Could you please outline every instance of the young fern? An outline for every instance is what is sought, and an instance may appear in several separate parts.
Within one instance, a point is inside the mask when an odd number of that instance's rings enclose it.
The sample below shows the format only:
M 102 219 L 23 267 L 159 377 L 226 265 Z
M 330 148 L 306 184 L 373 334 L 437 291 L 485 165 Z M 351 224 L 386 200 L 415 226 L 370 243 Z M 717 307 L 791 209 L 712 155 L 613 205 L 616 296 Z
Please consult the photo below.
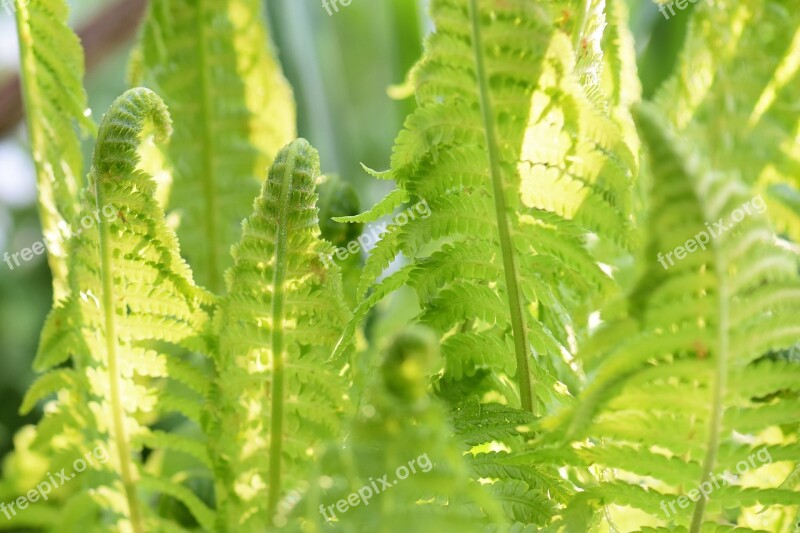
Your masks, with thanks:
M 311 479 L 311 489 L 297 509 L 295 526 L 298 531 L 341 531 L 355 533 L 365 531 L 410 531 L 430 533 L 445 531 L 481 532 L 491 524 L 503 527 L 505 523 L 500 504 L 477 482 L 465 463 L 461 443 L 454 441 L 444 405 L 428 394 L 430 374 L 438 365 L 439 350 L 437 337 L 429 330 L 413 327 L 402 331 L 392 340 L 366 393 L 358 414 L 349 424 L 347 445 L 332 443 L 315 469 L 317 476 Z M 343 512 L 335 506 L 339 500 L 350 501 L 350 508 Z M 362 501 L 353 505 L 351 494 L 358 494 Z
M 69 242 L 69 298 L 56 304 L 46 322 L 34 367 L 47 372 L 30 389 L 22 407 L 26 411 L 54 392 L 60 394 L 54 405 L 50 406 L 38 428 L 37 444 L 55 457 L 83 452 L 91 442 L 102 444 L 113 458 L 93 491 L 98 522 L 101 508 L 111 513 L 111 523 L 138 533 L 167 526 L 167 520 L 152 513 L 141 498 L 145 490 L 169 495 L 182 501 L 203 527 L 211 527 L 212 512 L 181 484 L 143 471 L 141 449 L 173 449 L 194 455 L 202 464 L 210 463 L 200 442 L 148 427 L 165 414 L 176 413 L 199 422 L 199 407 L 210 385 L 208 378 L 180 355 L 187 350 L 205 350 L 203 334 L 208 318 L 202 307 L 212 297 L 194 285 L 190 270 L 180 257 L 177 240 L 165 225 L 163 213 L 153 196 L 156 187 L 151 177 L 137 169 L 137 152 L 146 124 L 151 124 L 157 140 L 166 140 L 172 126 L 164 103 L 148 89 L 132 89 L 117 99 L 101 122 L 83 212 L 95 212 L 94 224 Z
M 432 216 L 394 227 L 368 258 L 359 292 L 366 297 L 355 313 L 359 317 L 387 293 L 405 284 L 416 290 L 423 311 L 417 319 L 443 336 L 444 374 L 439 384 L 440 394 L 454 404 L 457 433 L 470 444 L 469 462 L 501 504 L 507 520 L 519 528 L 544 526 L 571 500 L 572 488 L 558 473 L 559 456 L 535 457 L 526 454 L 526 443 L 538 433 L 530 411 L 550 411 L 568 399 L 559 380 L 572 384 L 575 380 L 563 357 L 574 348 L 593 302 L 609 295 L 614 286 L 587 249 L 590 234 L 625 251 L 635 245 L 630 222 L 630 187 L 637 168 L 638 141 L 626 106 L 639 95 L 635 89 L 622 90 L 618 79 L 603 76 L 603 42 L 612 49 L 608 60 L 627 65 L 623 76 L 632 76 L 630 40 L 625 41 L 624 13 L 613 12 L 615 35 L 603 40 L 605 12 L 597 2 L 543 6 L 525 2 L 489 2 L 442 0 L 431 4 L 437 32 L 430 37 L 425 56 L 412 73 L 419 106 L 398 138 L 390 171 L 378 177 L 394 178 L 399 188 L 369 213 L 344 220 L 359 223 L 380 217 L 411 197 L 427 200 Z M 411 264 L 375 284 L 375 280 L 400 252 Z M 537 382 L 529 403 L 525 390 Z
M 320 239 L 317 212 L 316 180 L 319 174 L 319 155 L 308 142 L 300 138 L 279 151 L 251 215 L 244 223 L 241 242 L 233 248 L 234 266 L 227 272 L 228 296 L 221 301 L 215 324 L 220 346 L 216 359 L 217 379 L 208 415 L 211 456 L 215 458 L 219 515 L 218 528 L 223 531 L 261 531 L 270 524 L 283 525 L 288 507 L 280 503 L 301 488 L 304 472 L 316 459 L 315 444 L 338 436 L 339 419 L 346 407 L 346 382 L 341 376 L 344 360 L 328 361 L 330 349 L 351 316 L 343 301 L 341 277 L 338 267 L 323 265 L 318 256 L 332 253 L 332 245 Z
M 586 488 L 565 519 L 574 521 L 588 502 L 624 505 L 640 509 L 652 517 L 639 525 L 659 523 L 662 531 L 705 531 L 724 521 L 740 526 L 736 531 L 749 531 L 758 506 L 784 506 L 783 514 L 798 504 L 798 493 L 788 488 L 769 487 L 761 477 L 758 489 L 729 481 L 721 487 L 718 478 L 724 471 L 743 473 L 739 463 L 744 460 L 752 475 L 766 465 L 762 456 L 773 462 L 796 461 L 800 447 L 772 433 L 794 432 L 800 410 L 799 364 L 768 357 L 769 353 L 787 349 L 796 344 L 800 329 L 796 320 L 800 291 L 797 257 L 776 245 L 774 232 L 740 181 L 695 162 L 667 130 L 655 110 L 643 106 L 638 115 L 638 129 L 650 153 L 654 179 L 647 251 L 652 261 L 629 300 L 629 317 L 607 324 L 601 334 L 611 347 L 582 357 L 590 380 L 577 405 L 548 426 L 557 429 L 551 436 L 564 435 L 582 462 L 615 471 L 616 477 Z M 670 250 L 704 231 L 707 244 L 672 264 Z M 689 509 L 674 502 L 693 488 L 706 490 Z M 709 235 L 719 220 L 730 227 L 726 232 Z M 760 464 L 746 462 L 758 451 Z M 666 270 L 656 255 L 669 265 Z
M 21 89 L 27 115 L 27 130 L 37 178 L 37 203 L 42 231 L 47 247 L 48 262 L 52 276 L 54 302 L 64 301 L 69 293 L 69 240 L 77 229 L 81 217 L 79 192 L 82 187 L 83 159 L 76 126 L 93 133 L 96 127 L 87 115 L 87 97 L 82 85 L 84 71 L 83 52 L 77 37 L 67 24 L 68 8 L 64 0 L 44 0 L 40 2 L 13 2 L 19 43 Z M 15 453 L 4 467 L 4 476 L 13 489 L 9 496 L 26 493 L 28 486 L 13 487 L 23 480 L 39 479 L 45 475 L 47 469 L 70 463 L 74 456 L 90 449 L 68 435 L 56 450 L 42 450 L 60 430 L 58 421 L 48 429 L 40 427 L 38 433 L 27 427 L 15 437 Z M 46 375 L 36 385 L 47 390 L 62 387 L 71 391 L 62 391 L 60 408 L 68 417 L 85 410 L 84 380 L 74 372 L 64 371 Z M 15 523 L 19 527 L 53 528 L 59 523 L 68 527 L 71 521 L 42 510 L 35 516 L 28 511 Z M 27 401 L 19 410 L 26 414 L 34 407 L 36 392 L 32 388 Z M 80 417 L 90 414 L 84 412 L 75 416 L 74 428 L 80 428 Z M 47 466 L 30 468 L 30 464 Z
M 83 71 L 83 53 L 77 37 L 67 24 L 68 12 L 65 0 L 43 0 L 35 2 L 16 1 L 15 6 L 20 52 L 22 91 L 28 116 L 28 130 L 33 158 L 36 168 L 39 212 L 43 234 L 48 244 L 48 259 L 53 276 L 54 298 L 56 302 L 67 295 L 67 243 L 80 220 L 78 194 L 82 186 L 83 160 L 79 139 L 74 128 L 79 125 L 86 131 L 94 132 L 95 125 L 87 116 L 87 99 L 82 84 Z
M 345 224 L 336 221 L 343 217 L 356 216 L 360 210 L 359 198 L 353 186 L 337 175 L 327 175 L 322 177 L 317 185 L 320 229 L 322 238 L 329 242 L 336 248 L 346 248 L 360 236 L 363 228 L 363 224 Z M 351 309 L 357 305 L 356 292 L 363 262 L 360 253 L 352 253 L 347 256 L 345 260 L 341 261 L 335 256 L 323 258 L 325 262 L 336 260 L 340 266 L 346 302 Z
M 196 274 L 199 283 L 215 293 L 222 293 L 225 287 L 223 275 L 231 263 L 229 249 L 238 239 L 240 221 L 248 215 L 252 200 L 257 195 L 261 174 L 281 147 L 295 137 L 294 105 L 290 89 L 269 49 L 261 2 L 257 0 L 155 0 L 150 3 L 137 56 L 132 68 L 134 83 L 150 87 L 163 97 L 175 121 L 175 132 L 168 148 L 167 160 L 172 169 L 172 182 L 167 209 L 181 218 L 178 230 L 183 252 Z
M 444 336 L 445 380 L 470 378 L 483 369 L 491 369 L 496 391 L 510 403 L 534 412 L 560 402 L 551 375 L 571 374 L 562 357 L 574 347 L 576 332 L 585 318 L 588 302 L 610 292 L 614 285 L 585 247 L 589 233 L 630 247 L 629 190 L 636 159 L 625 144 L 620 127 L 595 104 L 599 89 L 581 85 L 581 76 L 592 61 L 578 59 L 571 40 L 583 41 L 583 31 L 598 24 L 554 23 L 564 11 L 583 13 L 584 3 L 568 2 L 548 7 L 518 0 L 507 1 L 435 0 L 430 7 L 437 30 L 429 39 L 425 55 L 412 74 L 419 106 L 397 139 L 390 171 L 378 177 L 395 179 L 399 189 L 368 214 L 348 220 L 364 222 L 382 215 L 407 198 L 426 199 L 432 216 L 392 228 L 368 258 L 359 291 L 364 298 L 355 315 L 361 316 L 384 295 L 406 283 L 417 291 L 422 309 L 419 320 Z M 400 253 L 411 263 L 382 281 L 375 281 Z M 518 386 L 508 386 L 513 377 Z

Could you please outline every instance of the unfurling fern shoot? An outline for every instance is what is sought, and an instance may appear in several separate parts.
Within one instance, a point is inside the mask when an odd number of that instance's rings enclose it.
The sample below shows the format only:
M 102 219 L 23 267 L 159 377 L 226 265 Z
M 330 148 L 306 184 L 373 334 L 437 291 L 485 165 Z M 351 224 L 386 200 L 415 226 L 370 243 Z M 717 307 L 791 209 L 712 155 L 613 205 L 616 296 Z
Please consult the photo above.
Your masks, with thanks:
M 505 521 L 500 503 L 492 498 L 489 489 L 477 481 L 466 463 L 462 443 L 453 437 L 445 406 L 429 394 L 431 374 L 440 364 L 438 339 L 430 329 L 414 326 L 401 331 L 393 338 L 367 388 L 359 411 L 346 427 L 348 436 L 346 446 L 334 445 L 328 448 L 316 468 L 320 478 L 311 480 L 312 489 L 298 508 L 301 515 L 298 531 L 338 531 L 346 533 L 406 531 L 424 533 L 462 532 L 477 533 L 488 531 L 489 524 L 503 528 Z M 362 501 L 343 512 L 335 504 L 339 500 L 354 501 L 350 494 L 358 494 Z
M 146 125 L 151 124 L 158 140 L 165 141 L 170 131 L 170 119 L 162 100 L 151 91 L 142 88 L 129 90 L 114 102 L 100 127 L 83 211 L 111 206 L 119 216 L 114 220 L 98 218 L 97 224 L 70 241 L 69 297 L 55 306 L 45 326 L 35 367 L 51 371 L 29 390 L 26 407 L 54 392 L 64 390 L 65 405 L 58 401 L 39 425 L 41 445 L 57 454 L 64 445 L 80 449 L 86 445 L 80 438 L 106 442 L 114 460 L 109 463 L 113 476 L 101 482 L 93 493 L 97 507 L 111 510 L 115 526 L 141 533 L 165 526 L 167 520 L 154 514 L 141 500 L 143 490 L 172 495 L 190 508 L 197 522 L 205 527 L 211 526 L 211 511 L 181 484 L 144 471 L 141 453 L 143 448 L 202 450 L 197 441 L 152 430 L 149 424 L 167 413 L 179 413 L 189 420 L 199 421 L 197 408 L 208 388 L 208 380 L 180 356 L 187 351 L 204 351 L 206 346 L 201 337 L 208 318 L 202 307 L 212 298 L 193 284 L 191 272 L 180 257 L 176 236 L 166 227 L 163 213 L 153 196 L 156 187 L 152 177 L 138 169 L 138 150 Z M 45 442 L 55 424 L 68 438 Z M 71 359 L 72 368 L 58 367 Z
M 338 435 L 338 421 L 345 407 L 345 381 L 339 377 L 344 361 L 327 362 L 331 349 L 350 316 L 343 299 L 341 276 L 336 265 L 320 270 L 318 256 L 332 253 L 332 246 L 321 239 L 317 216 L 315 181 L 319 174 L 318 152 L 302 138 L 280 150 L 249 218 L 244 222 L 241 241 L 233 249 L 234 265 L 227 273 L 228 296 L 221 304 L 216 326 L 219 337 L 219 353 L 217 357 L 218 389 L 212 403 L 211 454 L 218 458 L 216 466 L 221 529 L 232 531 L 256 531 L 270 524 L 280 525 L 286 510 L 281 507 L 282 498 L 297 488 L 306 467 L 314 462 L 316 442 Z

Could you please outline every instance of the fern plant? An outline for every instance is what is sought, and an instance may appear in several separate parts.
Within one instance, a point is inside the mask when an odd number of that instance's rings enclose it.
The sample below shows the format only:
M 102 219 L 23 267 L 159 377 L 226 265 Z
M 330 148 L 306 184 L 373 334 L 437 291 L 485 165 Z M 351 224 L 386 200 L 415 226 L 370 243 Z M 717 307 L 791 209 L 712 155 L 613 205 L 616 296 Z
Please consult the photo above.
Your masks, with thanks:
M 49 370 L 31 388 L 22 409 L 27 410 L 52 392 L 63 391 L 65 396 L 50 410 L 38 428 L 37 441 L 56 458 L 87 451 L 87 444 L 99 442 L 109 450 L 117 479 L 109 480 L 97 494 L 97 508 L 112 512 L 135 531 L 145 531 L 145 524 L 151 519 L 141 501 L 140 486 L 184 498 L 197 512 L 199 521 L 207 523 L 210 514 L 196 497 L 176 483 L 148 476 L 139 458 L 142 448 L 176 447 L 201 452 L 194 442 L 151 429 L 148 424 L 172 411 L 197 421 L 199 411 L 194 403 L 202 398 L 210 384 L 207 377 L 180 356 L 180 349 L 204 351 L 203 331 L 208 317 L 202 306 L 213 301 L 210 295 L 194 284 L 190 271 L 179 255 L 177 240 L 164 224 L 163 213 L 154 198 L 155 185 L 151 176 L 138 170 L 136 150 L 147 120 L 161 141 L 170 133 L 170 119 L 162 101 L 151 91 L 134 89 L 117 99 L 101 123 L 83 209 L 87 213 L 94 206 L 112 206 L 113 219 L 98 218 L 96 225 L 70 241 L 70 296 L 57 304 L 46 322 L 34 367 L 41 371 Z
M 410 264 L 375 285 L 370 296 L 359 306 L 362 313 L 387 293 L 407 283 L 417 291 L 422 309 L 419 320 L 444 335 L 445 380 L 473 376 L 479 369 L 491 368 L 494 387 L 504 399 L 534 414 L 554 401 L 553 374 L 564 365 L 562 355 L 570 346 L 583 303 L 611 290 L 612 282 L 593 259 L 585 243 L 591 231 L 623 243 L 629 238 L 624 211 L 634 159 L 626 148 L 621 128 L 593 102 L 599 91 L 591 79 L 583 86 L 576 70 L 580 63 L 600 70 L 601 60 L 587 61 L 575 56 L 571 36 L 581 43 L 589 25 L 572 22 L 553 28 L 558 9 L 521 1 L 494 3 L 439 1 L 432 4 L 433 19 L 440 30 L 429 38 L 426 55 L 413 73 L 419 106 L 398 138 L 390 171 L 379 176 L 394 179 L 399 187 L 367 215 L 342 220 L 363 222 L 382 216 L 408 197 L 424 199 L 430 205 L 432 217 L 395 227 L 368 258 L 360 290 L 362 297 L 401 251 Z M 580 194 L 569 196 L 566 190 L 580 189 Z
M 320 239 L 317 221 L 315 182 L 319 174 L 319 157 L 315 149 L 301 139 L 280 150 L 250 217 L 244 223 L 242 241 L 233 249 L 234 265 L 227 273 L 228 295 L 221 303 L 214 323 L 219 345 L 215 362 L 217 377 L 209 417 L 210 450 L 216 461 L 218 509 L 222 531 L 262 531 L 268 524 L 285 522 L 286 511 L 278 506 L 296 487 L 315 458 L 315 445 L 338 435 L 338 421 L 346 405 L 346 381 L 340 376 L 345 360 L 326 362 L 329 350 L 350 317 L 344 304 L 340 272 L 334 265 L 328 270 L 318 258 L 330 252 L 331 245 Z
M 18 432 L 0 482 L 0 512 L 15 511 L 0 527 L 58 531 L 450 531 L 791 531 L 800 518 L 798 247 L 796 157 L 798 46 L 798 19 L 787 0 L 755 0 L 739 6 L 709 0 L 694 9 L 673 76 L 644 104 L 626 6 L 622 0 L 431 0 L 432 31 L 407 83 L 417 103 L 397 138 L 388 170 L 368 173 L 397 187 L 363 214 L 347 174 L 322 176 L 318 151 L 296 135 L 295 108 L 256 0 L 152 0 L 129 66 L 133 87 L 117 99 L 96 129 L 87 110 L 80 45 L 68 25 L 64 0 L 19 1 L 16 13 L 30 140 L 38 177 L 40 213 L 56 290 L 33 367 L 42 373 L 22 402 L 26 414 L 42 404 L 41 421 Z M 361 227 L 394 216 L 375 246 L 359 255 Z M 30 489 L 52 481 L 56 471 L 68 479 L 44 501 L 32 502 Z M 95 144 L 85 183 L 79 132 Z M 91 468 L 75 468 L 94 453 Z
M 745 527 L 748 507 L 776 505 L 791 506 L 797 502 L 797 493 L 781 488 L 759 491 L 742 483 L 745 473 L 797 455 L 796 445 L 766 431 L 771 425 L 795 425 L 798 408 L 796 366 L 767 356 L 797 342 L 796 307 L 798 302 L 797 257 L 775 245 L 774 236 L 764 216 L 754 212 L 729 232 L 717 236 L 707 249 L 700 249 L 666 271 L 655 262 L 628 300 L 629 313 L 610 323 L 598 335 L 602 340 L 588 350 L 584 358 L 589 380 L 577 406 L 564 415 L 560 425 L 567 440 L 583 443 L 574 453 L 595 468 L 615 473 L 584 492 L 574 505 L 578 508 L 590 501 L 635 507 L 653 517 L 641 525 L 679 526 L 700 532 L 726 519 Z M 668 251 L 685 236 L 708 232 L 713 222 L 735 220 L 748 199 L 747 187 L 701 164 L 695 165 L 653 109 L 641 108 L 638 127 L 650 152 L 654 176 L 650 251 Z M 705 490 L 690 508 L 674 503 L 684 492 Z M 721 487 L 714 475 L 737 471 L 741 481 Z M 759 465 L 748 464 L 746 458 L 759 450 Z
M 368 221 L 383 215 L 407 198 L 423 199 L 430 205 L 431 217 L 395 226 L 368 258 L 359 291 L 365 298 L 355 313 L 359 317 L 387 293 L 406 285 L 416 290 L 421 310 L 417 320 L 440 333 L 445 361 L 440 389 L 459 409 L 459 434 L 472 444 L 476 469 L 493 482 L 493 495 L 504 503 L 511 522 L 545 525 L 572 490 L 550 462 L 518 463 L 515 458 L 533 433 L 531 416 L 569 400 L 563 381 L 572 385 L 575 377 L 566 360 L 585 324 L 587 306 L 613 293 L 613 283 L 593 257 L 587 241 L 596 237 L 624 250 L 634 242 L 629 212 L 631 181 L 637 166 L 635 133 L 631 133 L 630 116 L 611 100 L 633 99 L 607 81 L 609 96 L 603 94 L 602 28 L 606 14 L 600 2 L 587 5 L 540 6 L 530 2 L 495 3 L 440 1 L 431 4 L 437 32 L 428 39 L 425 56 L 412 73 L 419 106 L 398 138 L 390 170 L 379 177 L 394 179 L 399 188 L 366 215 L 341 219 L 352 222 Z M 409 264 L 377 283 L 373 283 L 401 252 Z M 610 56 L 621 63 L 627 42 L 614 42 Z M 469 434 L 479 427 L 485 438 Z M 526 413 L 493 402 L 509 403 Z
M 66 242 L 78 228 L 78 192 L 82 188 L 83 160 L 78 137 L 72 131 L 77 121 L 84 130 L 92 132 L 95 126 L 85 113 L 88 108 L 82 84 L 83 58 L 79 42 L 66 23 L 67 14 L 64 2 L 55 0 L 34 3 L 17 2 L 15 6 L 22 68 L 25 74 L 22 79 L 23 95 L 27 107 L 38 111 L 28 123 L 31 148 L 36 166 L 39 211 L 43 234 L 48 243 L 48 258 L 52 273 L 55 299 L 63 298 L 67 292 Z
M 770 41 L 767 36 L 774 28 L 796 28 L 797 22 L 781 3 L 766 1 L 741 6 L 703 5 L 694 15 L 674 76 L 665 83 L 654 99 L 661 110 L 642 109 L 638 128 L 648 146 L 651 171 L 642 174 L 650 187 L 646 244 L 641 255 L 647 262 L 624 305 L 606 310 L 608 323 L 580 351 L 590 381 L 576 406 L 550 427 L 566 431 L 567 440 L 581 445 L 574 464 L 594 465 L 594 483 L 571 507 L 564 524 L 584 528 L 615 527 L 623 506 L 639 509 L 626 527 L 703 531 L 728 524 L 742 529 L 787 531 L 794 527 L 792 506 L 797 499 L 789 465 L 796 461 L 796 391 L 783 380 L 797 369 L 785 355 L 798 341 L 795 315 L 797 260 L 790 243 L 776 235 L 776 229 L 791 237 L 794 214 L 784 203 L 795 186 L 786 183 L 793 159 L 786 128 L 797 115 L 782 102 L 797 76 L 789 66 L 794 43 Z M 700 234 L 711 235 L 712 242 L 673 265 L 652 262 Z M 722 473 L 741 471 L 743 460 L 757 456 L 767 460 L 748 465 L 746 475 L 719 483 Z M 742 142 L 742 134 L 772 137 L 769 149 Z M 693 144 L 690 152 L 669 130 L 659 113 Z M 764 25 L 757 30 L 741 24 L 752 17 Z M 775 196 L 771 184 L 780 183 L 788 195 Z M 721 227 L 734 226 L 719 236 Z

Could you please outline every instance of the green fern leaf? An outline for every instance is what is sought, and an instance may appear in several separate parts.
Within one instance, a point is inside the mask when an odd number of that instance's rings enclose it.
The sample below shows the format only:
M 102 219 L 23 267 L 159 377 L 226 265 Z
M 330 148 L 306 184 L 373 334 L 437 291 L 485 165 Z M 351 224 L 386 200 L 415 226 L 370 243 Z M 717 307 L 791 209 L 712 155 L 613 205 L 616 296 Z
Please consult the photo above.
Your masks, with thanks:
M 575 329 L 582 329 L 588 302 L 611 294 L 613 285 L 585 244 L 592 233 L 626 248 L 634 245 L 630 214 L 630 185 L 638 163 L 621 127 L 607 113 L 600 86 L 603 57 L 601 46 L 605 16 L 601 3 L 565 2 L 548 7 L 520 1 L 435 0 L 431 7 L 437 32 L 429 37 L 426 53 L 412 75 L 419 107 L 397 139 L 389 173 L 399 187 L 370 213 L 353 220 L 367 220 L 395 205 L 396 199 L 418 198 L 429 203 L 431 217 L 391 226 L 366 261 L 358 293 L 363 296 L 369 290 L 385 292 L 381 285 L 407 275 L 409 285 L 417 291 L 423 311 L 418 319 L 441 333 L 446 345 L 477 350 L 495 346 L 489 353 L 468 352 L 458 355 L 448 347 L 446 380 L 473 376 L 476 370 L 487 368 L 498 375 L 498 382 L 516 379 L 519 388 L 502 393 L 531 412 L 549 406 L 558 394 L 549 389 L 548 366 L 565 376 L 571 373 L 562 359 L 574 344 Z M 411 265 L 381 282 L 377 281 L 401 253 Z M 626 43 L 612 37 L 620 61 Z M 507 344 L 515 347 L 513 361 L 500 349 Z M 575 17 L 553 25 L 565 11 Z M 591 40 L 591 51 L 580 45 Z
M 345 361 L 325 362 L 351 314 L 343 303 L 341 276 L 337 265 L 325 266 L 319 260 L 320 254 L 330 254 L 332 245 L 321 239 L 317 218 L 315 182 L 319 174 L 319 153 L 301 138 L 279 151 L 251 215 L 244 223 L 241 242 L 233 248 L 234 266 L 227 272 L 228 296 L 221 303 L 215 326 L 219 336 L 219 353 L 216 362 L 218 376 L 210 412 L 211 455 L 215 458 L 220 530 L 257 531 L 271 523 L 280 524 L 286 512 L 284 500 L 297 489 L 305 469 L 316 460 L 315 446 L 323 439 L 336 437 L 345 406 L 346 382 L 339 376 Z
M 114 458 L 87 487 L 93 487 L 97 508 L 107 508 L 114 524 L 142 533 L 163 520 L 144 504 L 141 484 L 143 464 L 140 455 L 144 442 L 192 450 L 198 445 L 180 442 L 179 438 L 152 432 L 147 423 L 168 413 L 170 404 L 156 402 L 162 392 L 177 389 L 186 403 L 199 403 L 208 381 L 178 358 L 181 351 L 204 349 L 203 333 L 208 319 L 202 305 L 211 303 L 211 296 L 194 285 L 190 271 L 180 256 L 176 237 L 166 228 L 163 213 L 153 197 L 155 186 L 151 176 L 137 169 L 139 145 L 148 120 L 158 140 L 165 140 L 170 130 L 170 119 L 162 101 L 148 89 L 131 89 L 115 101 L 100 126 L 84 207 L 86 213 L 94 206 L 99 214 L 93 226 L 70 241 L 70 297 L 56 306 L 48 318 L 35 364 L 38 370 L 48 370 L 70 359 L 72 370 L 54 369 L 33 386 L 25 406 L 58 389 L 58 396 L 37 428 L 37 442 L 54 457 L 52 465 L 64 464 L 67 458 L 91 449 L 91 443 L 105 447 Z M 161 480 L 160 485 L 177 494 L 186 491 L 173 481 Z M 195 506 L 200 523 L 207 523 L 210 510 Z M 189 389 L 181 388 L 180 382 L 189 383 Z
M 602 356 L 590 355 L 589 382 L 576 407 L 564 413 L 560 426 L 588 463 L 627 473 L 594 489 L 602 502 L 635 507 L 664 522 L 664 526 L 687 527 L 695 533 L 721 518 L 722 509 L 767 505 L 790 506 L 797 502 L 797 493 L 767 487 L 744 488 L 740 485 L 707 488 L 724 471 L 741 471 L 740 460 L 751 458 L 746 470 L 757 473 L 772 460 L 765 431 L 788 424 L 797 424 L 800 406 L 794 396 L 770 395 L 796 389 L 785 382 L 799 370 L 796 362 L 770 362 L 764 355 L 794 346 L 800 332 L 797 322 L 798 259 L 775 243 L 775 236 L 763 214 L 753 207 L 747 188 L 731 176 L 712 171 L 689 155 L 649 106 L 639 112 L 638 127 L 651 156 L 654 175 L 648 253 L 652 261 L 630 299 L 631 309 L 638 310 L 635 329 L 626 319 L 619 324 L 627 334 L 619 343 L 594 345 L 606 349 Z M 677 497 L 697 487 L 705 487 L 708 498 L 693 498 L 690 509 L 673 507 Z M 688 239 L 695 239 L 694 250 L 681 260 L 667 253 Z M 718 220 L 729 226 L 725 232 L 708 235 Z M 640 487 L 648 485 L 662 491 L 658 500 Z
M 83 52 L 79 40 L 67 24 L 68 12 L 65 0 L 43 0 L 38 2 L 15 1 L 15 8 L 20 50 L 23 95 L 28 118 L 28 132 L 37 175 L 38 202 L 41 224 L 48 250 L 49 263 L 53 274 L 54 300 L 59 301 L 67 295 L 67 242 L 77 228 L 80 217 L 78 192 L 82 186 L 83 161 L 80 142 L 75 130 L 76 124 L 93 133 L 95 127 L 87 115 L 87 100 L 82 81 L 84 71 Z
M 483 483 L 491 483 L 491 494 L 501 503 L 508 521 L 520 527 L 547 525 L 572 498 L 574 491 L 570 483 L 560 476 L 558 469 L 563 467 L 566 453 L 562 452 L 554 457 L 526 452 L 525 444 L 538 433 L 535 418 L 529 413 L 503 405 L 491 404 L 465 403 L 452 414 L 457 436 L 470 447 L 467 462 Z
M 199 283 L 217 294 L 225 289 L 223 273 L 231 263 L 229 250 L 239 237 L 239 222 L 248 215 L 252 200 L 258 193 L 259 177 L 280 148 L 294 137 L 294 106 L 290 90 L 270 50 L 263 18 L 262 3 L 256 0 L 192 1 L 155 0 L 151 2 L 142 32 L 139 63 L 133 70 L 135 83 L 149 87 L 162 95 L 175 121 L 175 132 L 166 157 L 172 168 L 172 180 L 167 210 L 180 218 L 178 232 L 184 254 L 195 271 Z

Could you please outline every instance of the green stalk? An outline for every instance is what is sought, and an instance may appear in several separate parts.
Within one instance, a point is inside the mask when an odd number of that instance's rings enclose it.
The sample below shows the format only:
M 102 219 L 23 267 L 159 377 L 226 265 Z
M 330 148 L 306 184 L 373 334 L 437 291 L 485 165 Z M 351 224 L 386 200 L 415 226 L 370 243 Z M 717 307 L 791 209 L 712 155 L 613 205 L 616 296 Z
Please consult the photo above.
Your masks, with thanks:
M 131 449 L 125 426 L 125 415 L 121 395 L 121 380 L 117 350 L 117 338 L 114 305 L 116 300 L 112 277 L 112 263 L 108 223 L 102 217 L 98 217 L 99 244 L 101 257 L 101 271 L 103 290 L 103 303 L 105 334 L 112 414 L 114 433 L 120 467 L 120 473 L 129 508 L 131 524 L 134 533 L 145 533 L 135 481 L 135 469 L 131 456 Z M 94 188 L 95 186 L 96 207 L 99 212 L 105 204 L 99 176 L 95 176 Z
M 715 268 L 719 283 L 719 291 L 718 295 L 720 311 L 716 374 L 713 395 L 712 413 L 706 455 L 704 459 L 702 475 L 700 479 L 700 484 L 709 481 L 713 469 L 716 463 L 724 412 L 724 397 L 726 392 L 729 356 L 729 329 L 727 275 L 727 266 L 720 256 L 718 245 L 715 245 L 716 255 Z M 690 533 L 700 533 L 706 506 L 706 498 L 700 498 L 696 504 L 693 513 Z
M 573 37 L 573 48 L 576 52 L 580 50 L 582 46 L 582 40 L 586 30 L 586 26 L 589 20 L 592 4 L 592 0 L 584 0 L 583 12 L 580 15 L 580 22 L 577 27 L 578 29 Z
M 517 365 L 517 378 L 519 383 L 521 405 L 522 409 L 537 415 L 537 405 L 530 374 L 529 359 L 529 344 L 522 296 L 518 283 L 518 271 L 510 234 L 505 197 L 505 186 L 500 165 L 500 157 L 492 107 L 483 54 L 478 0 L 470 0 L 470 8 L 472 31 L 472 44 L 476 62 L 476 76 L 478 81 L 482 115 L 485 128 L 492 182 L 496 216 L 503 260 L 504 273 L 511 319 Z
M 281 493 L 281 474 L 284 402 L 284 334 L 283 327 L 284 305 L 284 283 L 286 270 L 287 232 L 287 223 L 291 186 L 297 149 L 294 144 L 287 154 L 280 194 L 279 210 L 277 220 L 275 254 L 275 267 L 273 275 L 272 326 L 271 341 L 273 364 L 270 446 L 268 510 L 270 523 L 274 520 Z
M 205 204 L 204 217 L 207 248 L 208 288 L 212 293 L 218 294 L 222 291 L 219 258 L 217 254 L 217 244 L 218 240 L 217 229 L 219 224 L 218 211 L 216 204 L 216 183 L 218 179 L 214 172 L 215 141 L 210 127 L 213 105 L 210 88 L 213 84 L 210 68 L 207 64 L 208 52 L 206 48 L 211 41 L 207 34 L 209 27 L 205 24 L 206 18 L 201 16 L 197 30 L 200 34 L 198 57 L 199 61 L 198 69 L 200 73 L 201 82 L 200 87 L 201 95 L 200 110 L 205 125 L 202 129 L 202 152 L 204 170 L 201 176 Z M 201 0 L 197 11 L 203 16 L 207 10 L 206 2 Z

